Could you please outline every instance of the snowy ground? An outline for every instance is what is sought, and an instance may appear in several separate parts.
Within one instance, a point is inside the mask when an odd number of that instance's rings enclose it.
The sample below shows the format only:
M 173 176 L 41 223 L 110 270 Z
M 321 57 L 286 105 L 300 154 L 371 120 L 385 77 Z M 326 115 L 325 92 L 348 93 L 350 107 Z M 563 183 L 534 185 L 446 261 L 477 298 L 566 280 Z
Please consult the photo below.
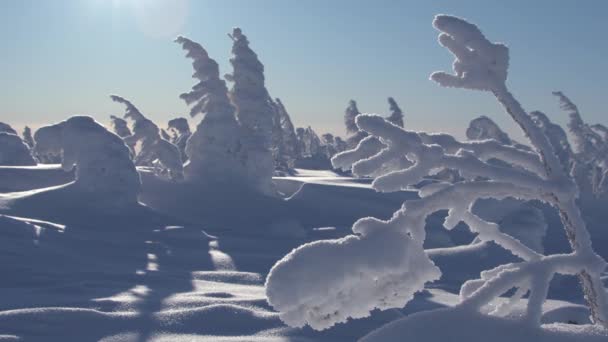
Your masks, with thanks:
M 345 236 L 356 219 L 366 216 L 388 218 L 411 193 L 378 194 L 371 189 L 368 181 L 339 176 L 329 171 L 300 171 L 296 176 L 276 178 L 275 182 L 285 198 L 270 198 L 252 194 L 220 194 L 217 189 L 191 189 L 170 184 L 142 171 L 143 189 L 141 200 L 148 205 L 128 208 L 123 212 L 100 212 L 90 210 L 91 202 L 69 186 L 60 186 L 72 177 L 55 167 L 0 168 L 0 247 L 0 341 L 204 341 L 353 341 L 387 323 L 416 312 L 450 306 L 457 302 L 459 284 L 468 277 L 512 257 L 489 244 L 449 248 L 464 235 L 456 230 L 450 235 L 437 227 L 429 227 L 429 254 L 444 272 L 444 277 L 421 293 L 403 309 L 375 313 L 369 318 L 349 322 L 321 332 L 286 327 L 267 303 L 263 283 L 269 268 L 293 248 L 309 241 Z M 548 325 L 555 322 L 588 323 L 587 312 L 575 295 L 565 301 L 557 285 L 551 299 L 546 303 L 543 330 L 528 331 L 543 341 L 554 340 L 554 331 L 577 330 L 577 325 Z M 608 341 L 608 336 L 587 331 L 590 341 Z M 471 322 L 457 322 L 436 312 L 438 327 L 444 320 L 465 326 Z M 560 332 L 558 341 L 574 341 L 580 336 Z M 488 326 L 510 324 L 486 319 Z M 414 326 L 411 337 L 416 341 L 421 337 Z M 441 335 L 444 329 L 422 329 Z M 56 188 L 36 190 L 42 184 Z M 430 226 L 437 225 L 438 219 L 429 221 Z

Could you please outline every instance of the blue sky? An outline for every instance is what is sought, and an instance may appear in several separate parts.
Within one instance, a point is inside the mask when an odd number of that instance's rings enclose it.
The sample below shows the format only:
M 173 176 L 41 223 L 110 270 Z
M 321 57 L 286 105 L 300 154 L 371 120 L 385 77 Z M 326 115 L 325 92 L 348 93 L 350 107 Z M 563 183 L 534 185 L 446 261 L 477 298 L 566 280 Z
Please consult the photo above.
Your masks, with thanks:
M 492 117 L 517 138 L 522 137 L 490 94 L 442 88 L 427 80 L 431 71 L 451 69 L 452 57 L 436 43 L 437 32 L 431 26 L 432 17 L 439 12 L 463 17 L 480 26 L 489 39 L 507 43 L 511 50 L 510 87 L 527 110 L 543 110 L 557 123 L 565 124 L 566 114 L 561 111 L 551 91 L 562 90 L 576 103 L 587 121 L 608 124 L 606 105 L 608 42 L 605 23 L 608 1 L 524 1 L 414 1 L 240 0 L 195 1 L 179 0 L 60 0 L 53 1 L 5 0 L 0 2 L 0 120 L 18 127 L 58 121 L 74 114 L 88 114 L 105 123 L 110 114 L 122 114 L 122 108 L 109 100 L 108 95 L 115 93 L 130 99 L 151 118 L 163 124 L 174 116 L 186 116 L 187 108 L 177 95 L 193 86 L 191 65 L 172 38 L 180 33 L 200 42 L 219 63 L 223 74 L 231 71 L 229 62 L 231 42 L 227 35 L 233 26 L 241 26 L 266 68 L 267 86 L 272 96 L 281 97 L 297 126 L 310 125 L 320 133 L 329 132 L 344 134 L 342 115 L 349 99 L 356 99 L 362 112 L 386 113 L 386 96 L 393 96 L 405 111 L 408 128 L 448 132 L 462 137 L 469 120 L 483 114 Z

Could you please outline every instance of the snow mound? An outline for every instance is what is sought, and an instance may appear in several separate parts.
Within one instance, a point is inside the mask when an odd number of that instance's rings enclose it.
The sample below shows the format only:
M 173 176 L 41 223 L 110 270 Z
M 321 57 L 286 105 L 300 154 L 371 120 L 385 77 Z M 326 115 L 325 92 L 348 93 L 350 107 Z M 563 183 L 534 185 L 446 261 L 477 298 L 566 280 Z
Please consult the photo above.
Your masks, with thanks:
M 599 326 L 583 325 L 549 324 L 538 327 L 521 320 L 512 320 L 484 315 L 476 312 L 457 309 L 441 309 L 412 315 L 400 320 L 392 322 L 362 338 L 360 342 L 369 342 L 380 341 L 384 342 L 397 341 L 478 341 L 511 342 L 515 341 L 524 342 L 574 342 L 585 341 L 589 342 L 604 341 L 608 340 L 608 333 Z
M 335 324 L 346 322 L 349 317 L 360 318 L 369 316 L 372 310 L 403 307 L 426 282 L 438 279 L 441 273 L 428 258 L 419 244 L 408 236 L 395 230 L 388 229 L 373 231 L 361 236 L 352 235 L 336 240 L 317 241 L 302 246 L 292 251 L 272 268 L 266 280 L 266 293 L 270 304 L 280 312 L 281 319 L 291 326 L 301 327 L 307 324 L 318 330 L 329 328 Z

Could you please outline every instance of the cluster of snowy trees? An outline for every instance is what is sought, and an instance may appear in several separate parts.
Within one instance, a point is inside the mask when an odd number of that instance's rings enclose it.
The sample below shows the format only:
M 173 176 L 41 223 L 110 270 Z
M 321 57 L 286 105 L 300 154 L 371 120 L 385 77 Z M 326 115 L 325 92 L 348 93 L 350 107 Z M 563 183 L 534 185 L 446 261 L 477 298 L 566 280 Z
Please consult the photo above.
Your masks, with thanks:
M 428 283 L 440 278 L 441 272 L 425 253 L 422 247 L 426 237 L 426 220 L 433 212 L 448 209 L 443 227 L 450 230 L 462 221 L 482 241 L 491 241 L 518 257 L 519 261 L 506 264 L 482 272 L 478 278 L 465 282 L 460 289 L 460 302 L 452 310 L 486 312 L 498 316 L 508 315 L 520 299 L 527 295 L 527 306 L 522 319 L 530 324 L 539 325 L 550 281 L 557 274 L 578 275 L 593 323 L 608 326 L 608 303 L 601 275 L 608 264 L 593 251 L 590 237 L 576 201 L 583 187 L 579 175 L 601 189 L 602 180 L 597 181 L 605 165 L 603 149 L 607 130 L 599 125 L 589 126 L 582 121 L 575 106 L 562 93 L 556 93 L 571 118 L 569 127 L 576 140 L 577 151 L 570 152 L 565 134 L 542 113 L 527 113 L 506 86 L 510 51 L 505 45 L 489 41 L 475 25 L 454 16 L 437 15 L 432 23 L 439 32 L 439 43 L 454 55 L 453 73 L 435 72 L 429 77 L 441 86 L 490 92 L 525 133 L 532 147 L 526 147 L 513 141 L 490 119 L 483 117 L 474 120 L 466 132 L 471 141 L 461 142 L 448 135 L 407 131 L 396 122 L 373 114 L 360 114 L 353 100 L 344 116 L 354 147 L 333 157 L 333 166 L 351 169 L 354 175 L 375 177 L 371 186 L 379 192 L 410 190 L 417 191 L 420 198 L 407 201 L 388 221 L 367 217 L 356 222 L 352 228 L 354 234 L 340 239 L 308 243 L 294 250 L 274 265 L 266 280 L 266 291 L 269 302 L 280 314 L 281 319 L 291 326 L 309 325 L 315 329 L 325 329 L 351 318 L 366 317 L 375 309 L 401 308 Z M 473 207 L 478 200 L 487 198 L 500 199 L 510 198 L 541 201 L 553 207 L 558 212 L 571 247 L 571 253 L 545 255 L 541 249 L 531 247 L 501 229 L 500 225 L 486 220 L 474 213 Z M 457 181 L 422 182 L 440 169 L 455 170 L 460 175 Z M 494 299 L 505 294 L 511 297 L 501 305 L 490 306 Z

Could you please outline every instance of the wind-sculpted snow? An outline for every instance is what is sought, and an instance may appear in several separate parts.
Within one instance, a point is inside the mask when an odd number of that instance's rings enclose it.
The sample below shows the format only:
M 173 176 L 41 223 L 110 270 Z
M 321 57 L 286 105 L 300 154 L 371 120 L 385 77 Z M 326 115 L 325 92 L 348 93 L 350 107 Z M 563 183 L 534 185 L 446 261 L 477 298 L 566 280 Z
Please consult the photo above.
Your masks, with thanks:
M 137 144 L 141 142 L 141 149 L 135 156 L 134 160 L 136 165 L 155 166 L 156 173 L 161 176 L 167 176 L 171 179 L 180 181 L 183 177 L 183 165 L 179 151 L 177 147 L 161 137 L 159 127 L 148 119 L 129 101 L 117 95 L 111 95 L 110 98 L 115 102 L 126 105 L 125 119 L 130 119 L 134 121 L 132 134 L 123 138 L 129 147 L 134 151 Z
M 0 132 L 0 165 L 13 166 L 31 166 L 37 164 L 31 154 L 30 149 L 18 135 L 6 132 Z
M 62 169 L 69 171 L 76 167 L 76 176 L 75 185 L 95 197 L 117 206 L 136 203 L 140 187 L 140 180 L 136 169 L 130 157 L 130 151 L 121 138 L 107 130 L 93 119 L 87 116 L 74 116 L 69 119 L 53 125 L 43 127 L 36 131 L 34 136 L 36 153 L 42 155 L 49 154 L 62 154 Z
M 555 152 L 552 141 L 512 95 L 506 85 L 509 51 L 505 45 L 489 42 L 476 26 L 456 17 L 439 14 L 432 23 L 440 31 L 439 42 L 455 55 L 454 74 L 435 72 L 430 77 L 442 86 L 488 91 L 492 93 L 530 140 L 534 150 L 529 151 L 505 145 L 495 140 L 486 140 L 463 143 L 448 135 L 419 133 L 405 130 L 376 115 L 358 114 L 355 120 L 357 129 L 369 136 L 360 141 L 354 149 L 337 155 L 332 160 L 335 167 L 350 168 L 355 175 L 375 177 L 371 187 L 381 192 L 392 192 L 411 188 L 437 169 L 456 169 L 464 179 L 455 183 L 431 183 L 419 189 L 419 199 L 409 200 L 387 221 L 371 218 L 359 219 L 352 228 L 361 240 L 376 232 L 397 231 L 410 237 L 420 247 L 426 238 L 425 228 L 428 217 L 439 210 L 449 210 L 444 222 L 445 229 L 452 229 L 462 221 L 482 241 L 493 241 L 523 261 L 499 266 L 481 273 L 480 279 L 467 281 L 461 289 L 461 302 L 456 307 L 482 312 L 487 305 L 511 289 L 517 289 L 505 304 L 497 307 L 492 314 L 507 315 L 519 299 L 529 293 L 524 319 L 534 325 L 540 325 L 543 304 L 547 296 L 550 280 L 557 274 L 578 275 L 594 323 L 608 325 L 608 307 L 606 293 L 600 276 L 608 264 L 593 251 L 589 234 L 576 203 L 578 188 Z M 315 269 L 303 271 L 301 265 L 315 264 L 306 257 L 306 249 L 314 249 L 315 244 L 309 244 L 287 256 L 275 266 L 285 276 L 270 275 L 267 282 L 269 300 L 288 324 L 299 325 L 307 323 L 314 328 L 322 328 L 344 320 L 351 314 L 360 315 L 343 291 L 336 294 L 327 289 L 341 289 L 334 277 L 322 278 L 326 283 L 305 282 L 290 273 L 311 274 Z M 478 199 L 504 199 L 509 197 L 525 200 L 537 200 L 547 203 L 557 209 L 573 251 L 567 254 L 544 255 L 502 230 L 497 223 L 486 221 L 471 211 Z M 351 262 L 341 259 L 344 241 L 323 244 L 324 258 L 315 263 L 319 269 L 338 260 L 356 270 L 360 261 Z M 300 301 L 285 303 L 283 290 L 299 298 L 313 289 L 316 295 L 309 311 Z M 402 158 L 408 159 L 411 164 L 400 170 L 386 170 L 386 165 Z M 384 302 L 375 297 L 364 308 L 383 307 Z M 368 257 L 374 250 L 362 245 L 356 252 Z M 311 313 L 319 307 L 323 308 L 318 316 L 327 319 L 321 324 Z M 406 295 L 421 289 L 424 281 L 405 291 Z M 500 159 L 506 166 L 489 163 L 488 159 Z M 390 264 L 399 258 L 384 257 L 383 262 Z M 372 295 L 376 289 L 364 288 L 357 289 Z M 383 145 L 381 149 L 372 144 L 375 138 Z M 328 309 L 316 303 L 332 303 Z M 411 248 L 412 243 L 404 243 L 404 250 Z M 336 303 L 335 297 L 347 299 Z
M 281 313 L 280 318 L 290 326 L 301 327 L 307 324 L 318 330 L 326 329 L 338 323 L 346 322 L 348 318 L 360 318 L 369 316 L 372 310 L 377 309 L 400 308 L 413 298 L 414 293 L 423 288 L 425 283 L 438 279 L 441 273 L 425 254 L 420 241 L 390 227 L 371 227 L 362 235 L 352 235 L 336 240 L 318 241 L 304 245 L 293 251 L 273 266 L 266 280 L 266 294 L 271 305 Z

